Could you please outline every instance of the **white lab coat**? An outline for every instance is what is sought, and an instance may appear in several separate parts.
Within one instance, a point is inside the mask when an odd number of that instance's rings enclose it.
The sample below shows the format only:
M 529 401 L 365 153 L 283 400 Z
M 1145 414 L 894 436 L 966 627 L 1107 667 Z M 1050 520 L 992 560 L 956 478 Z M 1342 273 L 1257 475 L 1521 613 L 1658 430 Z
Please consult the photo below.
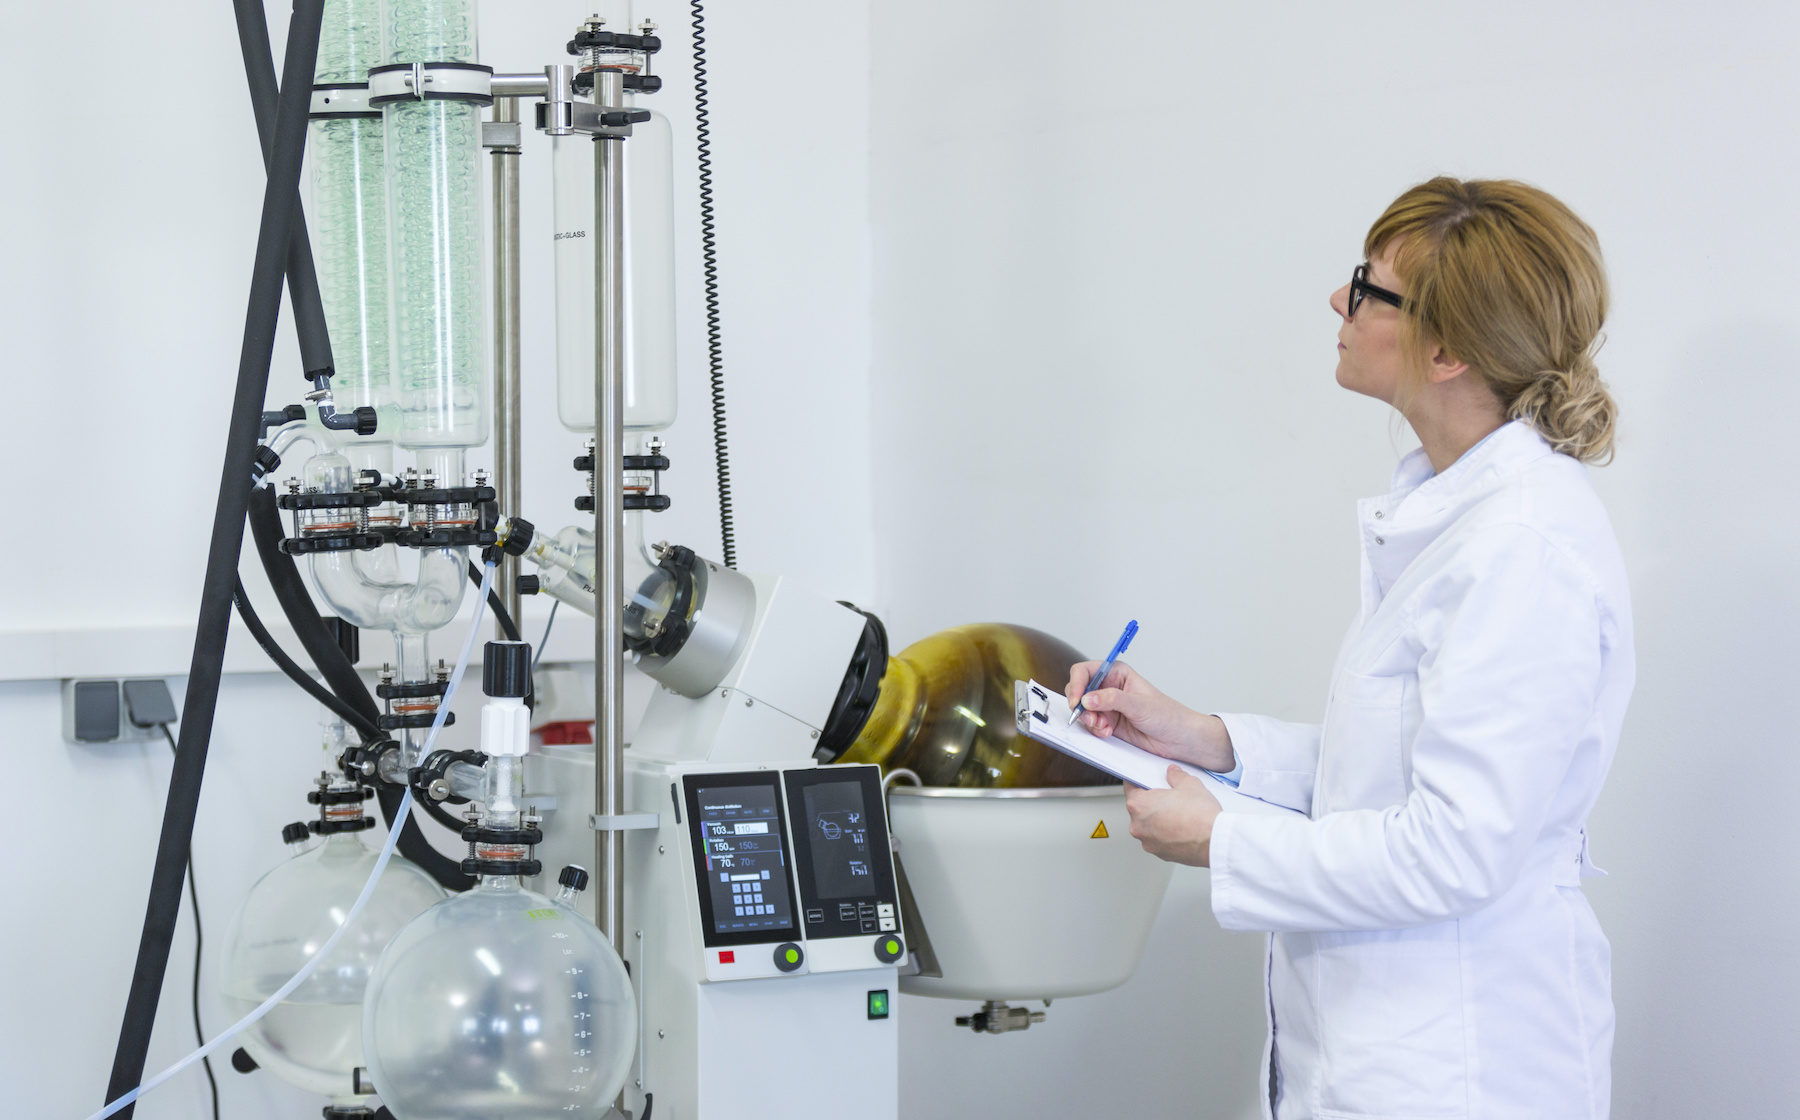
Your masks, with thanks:
M 1613 1024 L 1609 947 L 1578 885 L 1588 863 L 1584 825 L 1611 762 L 1634 678 L 1633 631 L 1626 576 L 1610 524 L 1579 462 L 1555 452 L 1527 425 L 1509 422 L 1437 477 L 1420 451 L 1401 462 L 1391 494 L 1359 503 L 1363 604 L 1336 663 L 1323 725 L 1299 725 L 1251 715 L 1224 715 L 1242 766 L 1240 791 L 1306 815 L 1221 814 L 1211 841 L 1213 911 L 1226 929 L 1271 931 L 1266 979 L 1271 1031 L 1261 1087 L 1274 1086 L 1264 1116 L 1301 1118 L 1601 1120 L 1608 1115 Z

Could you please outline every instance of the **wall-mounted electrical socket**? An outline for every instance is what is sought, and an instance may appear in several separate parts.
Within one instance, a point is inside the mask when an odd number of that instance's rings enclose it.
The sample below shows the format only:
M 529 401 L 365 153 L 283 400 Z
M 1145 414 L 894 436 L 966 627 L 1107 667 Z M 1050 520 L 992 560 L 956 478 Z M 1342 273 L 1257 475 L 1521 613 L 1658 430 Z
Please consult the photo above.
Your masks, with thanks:
M 178 717 L 166 681 L 159 678 L 120 681 L 116 679 L 67 679 L 62 682 L 63 716 L 63 734 L 66 741 L 73 743 L 98 743 L 163 741 L 163 733 L 158 724 L 175 722 Z M 138 722 L 149 722 L 151 726 L 138 726 Z

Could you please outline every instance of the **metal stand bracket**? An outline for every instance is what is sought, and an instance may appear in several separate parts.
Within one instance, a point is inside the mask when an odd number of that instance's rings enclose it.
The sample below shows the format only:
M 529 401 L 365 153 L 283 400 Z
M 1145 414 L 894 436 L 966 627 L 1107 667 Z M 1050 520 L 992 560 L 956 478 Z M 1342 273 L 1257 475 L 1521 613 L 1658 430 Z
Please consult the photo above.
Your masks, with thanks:
M 589 814 L 589 827 L 596 832 L 651 830 L 660 828 L 660 813 L 652 812 L 621 813 L 615 815 Z

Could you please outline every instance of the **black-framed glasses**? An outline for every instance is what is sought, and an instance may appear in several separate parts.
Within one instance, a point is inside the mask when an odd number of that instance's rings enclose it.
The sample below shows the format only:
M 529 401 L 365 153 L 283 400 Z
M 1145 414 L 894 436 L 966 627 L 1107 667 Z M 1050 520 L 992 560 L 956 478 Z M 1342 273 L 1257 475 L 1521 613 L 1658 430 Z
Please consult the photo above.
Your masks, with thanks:
M 1404 307 L 1403 297 L 1394 292 L 1371 283 L 1367 279 L 1369 264 L 1365 262 L 1355 268 L 1349 287 L 1347 318 L 1353 318 L 1365 297 L 1371 297 L 1397 308 Z

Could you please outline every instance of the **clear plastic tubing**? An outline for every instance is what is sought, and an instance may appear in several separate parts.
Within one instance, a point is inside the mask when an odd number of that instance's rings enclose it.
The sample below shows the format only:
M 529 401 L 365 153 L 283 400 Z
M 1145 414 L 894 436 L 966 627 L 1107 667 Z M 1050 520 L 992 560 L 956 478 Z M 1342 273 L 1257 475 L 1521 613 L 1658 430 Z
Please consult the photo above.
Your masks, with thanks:
M 413 793 L 407 788 L 397 809 L 394 822 L 361 893 L 336 929 L 301 970 L 252 1011 L 191 1053 L 90 1116 L 87 1120 L 105 1120 L 202 1059 L 267 1014 L 303 984 L 325 960 L 365 908 L 392 857 L 404 824 L 409 820 Z M 494 574 L 494 564 L 485 565 L 477 609 L 438 712 L 427 736 L 427 750 L 440 733 L 456 689 L 462 679 L 482 627 L 488 597 Z
M 407 448 L 475 447 L 488 440 L 489 419 L 484 376 L 486 359 L 482 212 L 479 162 L 482 101 L 427 93 L 425 98 L 389 102 L 383 106 L 387 176 L 394 347 L 395 442 Z M 386 0 L 383 18 L 383 52 L 387 63 L 477 62 L 475 0 Z
M 661 431 L 673 425 L 677 408 L 672 135 L 669 120 L 652 110 L 650 121 L 634 125 L 631 137 L 622 141 L 597 141 L 616 145 L 625 161 L 625 342 L 624 427 L 636 431 Z M 569 430 L 594 431 L 596 352 L 595 323 L 595 141 L 579 136 L 553 138 L 554 252 L 559 419 Z
M 380 0 L 326 0 L 322 35 L 314 79 L 327 98 L 325 113 L 316 113 L 310 125 L 309 151 L 312 167 L 313 245 L 335 370 L 332 386 L 336 406 L 345 411 L 364 405 L 377 408 L 380 432 L 386 433 L 394 422 L 390 389 L 389 274 L 383 125 L 379 111 L 329 113 L 334 88 L 367 83 L 369 67 L 380 63 Z

